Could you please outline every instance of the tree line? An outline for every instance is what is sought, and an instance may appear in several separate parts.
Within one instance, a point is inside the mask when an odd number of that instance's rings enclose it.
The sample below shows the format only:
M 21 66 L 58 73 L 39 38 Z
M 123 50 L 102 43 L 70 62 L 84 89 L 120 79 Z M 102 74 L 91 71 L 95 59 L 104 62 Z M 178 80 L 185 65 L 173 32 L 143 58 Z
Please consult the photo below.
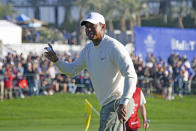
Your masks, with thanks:
M 55 0 L 51 1 L 43 0 L 22 0 L 26 2 L 26 6 L 32 7 L 34 10 L 34 14 L 35 18 L 39 19 L 40 12 L 39 7 L 44 6 L 53 6 L 55 9 L 55 17 L 58 17 L 58 11 L 57 6 L 63 6 L 65 10 L 64 23 L 65 27 L 68 27 L 74 23 L 75 29 L 77 32 L 78 39 L 77 37 L 77 42 L 83 43 L 85 38 L 84 29 L 80 27 L 80 21 L 85 18 L 86 13 L 91 11 L 95 11 L 99 12 L 104 15 L 107 23 L 107 29 L 112 31 L 116 28 L 115 23 L 118 23 L 119 28 L 121 31 L 132 30 L 133 32 L 134 26 L 143 26 L 145 20 L 150 20 L 155 18 L 159 18 L 162 23 L 166 25 L 172 20 L 177 23 L 174 23 L 175 27 L 184 28 L 184 22 L 187 17 L 189 17 L 193 24 L 196 25 L 196 0 Z M 10 4 L 17 5 L 15 0 L 9 0 L 8 4 L 2 11 L 2 6 L 0 3 L 0 16 L 7 14 L 11 14 L 15 11 L 11 8 Z M 77 7 L 79 11 L 79 17 L 79 21 L 74 21 L 72 17 L 71 12 L 72 7 Z

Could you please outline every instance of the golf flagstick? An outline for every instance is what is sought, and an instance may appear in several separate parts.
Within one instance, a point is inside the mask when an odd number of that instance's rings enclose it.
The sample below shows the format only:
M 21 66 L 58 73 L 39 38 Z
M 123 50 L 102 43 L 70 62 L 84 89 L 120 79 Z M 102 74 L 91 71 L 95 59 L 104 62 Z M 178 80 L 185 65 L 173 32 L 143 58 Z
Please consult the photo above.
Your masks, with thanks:
M 90 126 L 91 117 L 92 109 L 100 118 L 100 114 L 99 113 L 92 105 L 86 98 L 85 100 L 85 131 L 88 131 L 89 126 Z

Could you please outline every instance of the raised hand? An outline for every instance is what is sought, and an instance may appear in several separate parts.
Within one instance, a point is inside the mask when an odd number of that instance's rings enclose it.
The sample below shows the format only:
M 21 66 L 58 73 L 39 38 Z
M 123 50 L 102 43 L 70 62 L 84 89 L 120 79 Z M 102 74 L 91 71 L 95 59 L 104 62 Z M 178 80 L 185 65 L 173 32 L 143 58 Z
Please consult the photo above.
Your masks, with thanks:
M 54 62 L 58 61 L 58 58 L 56 54 L 53 49 L 52 45 L 49 43 L 48 44 L 49 47 L 47 47 L 43 48 L 47 50 L 48 51 L 44 52 L 45 57 L 47 57 L 50 61 Z

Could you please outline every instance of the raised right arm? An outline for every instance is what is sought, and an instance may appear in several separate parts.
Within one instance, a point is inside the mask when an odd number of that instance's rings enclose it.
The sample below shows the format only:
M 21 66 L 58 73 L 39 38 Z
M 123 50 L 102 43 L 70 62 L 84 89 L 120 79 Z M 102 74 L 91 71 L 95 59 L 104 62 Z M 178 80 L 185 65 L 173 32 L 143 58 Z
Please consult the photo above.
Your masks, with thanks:
M 79 56 L 74 62 L 70 63 L 64 62 L 66 61 L 59 60 L 56 54 L 53 49 L 51 44 L 48 44 L 50 48 L 50 50 L 48 47 L 44 48 L 48 51 L 46 53 L 45 51 L 45 55 L 50 61 L 54 62 L 55 66 L 63 73 L 70 76 L 73 76 L 77 74 L 83 70 L 81 69 L 84 69 L 86 67 L 85 62 L 85 51 L 84 51 L 85 49 L 82 50 Z

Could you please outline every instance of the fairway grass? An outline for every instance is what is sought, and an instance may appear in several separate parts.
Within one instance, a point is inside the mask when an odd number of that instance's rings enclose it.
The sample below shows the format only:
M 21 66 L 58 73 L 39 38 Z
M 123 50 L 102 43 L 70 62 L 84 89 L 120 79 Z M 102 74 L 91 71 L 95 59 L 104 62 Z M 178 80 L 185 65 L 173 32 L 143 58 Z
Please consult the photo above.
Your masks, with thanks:
M 0 131 L 62 131 L 84 131 L 84 98 L 88 99 L 95 108 L 100 112 L 100 106 L 97 100 L 95 95 L 79 94 L 56 94 L 52 96 L 36 96 L 28 98 L 23 99 L 19 99 L 5 100 L 2 102 L 0 102 Z M 159 97 L 154 95 L 154 96 L 146 98 L 148 103 L 146 105 L 148 118 L 150 119 L 150 127 L 146 130 L 149 131 L 196 131 L 196 96 L 186 96 L 181 99 L 178 97 L 173 101 L 166 101 Z M 99 124 L 99 117 L 93 112 L 90 126 L 89 131 L 97 131 Z M 144 131 L 143 127 L 138 131 Z

